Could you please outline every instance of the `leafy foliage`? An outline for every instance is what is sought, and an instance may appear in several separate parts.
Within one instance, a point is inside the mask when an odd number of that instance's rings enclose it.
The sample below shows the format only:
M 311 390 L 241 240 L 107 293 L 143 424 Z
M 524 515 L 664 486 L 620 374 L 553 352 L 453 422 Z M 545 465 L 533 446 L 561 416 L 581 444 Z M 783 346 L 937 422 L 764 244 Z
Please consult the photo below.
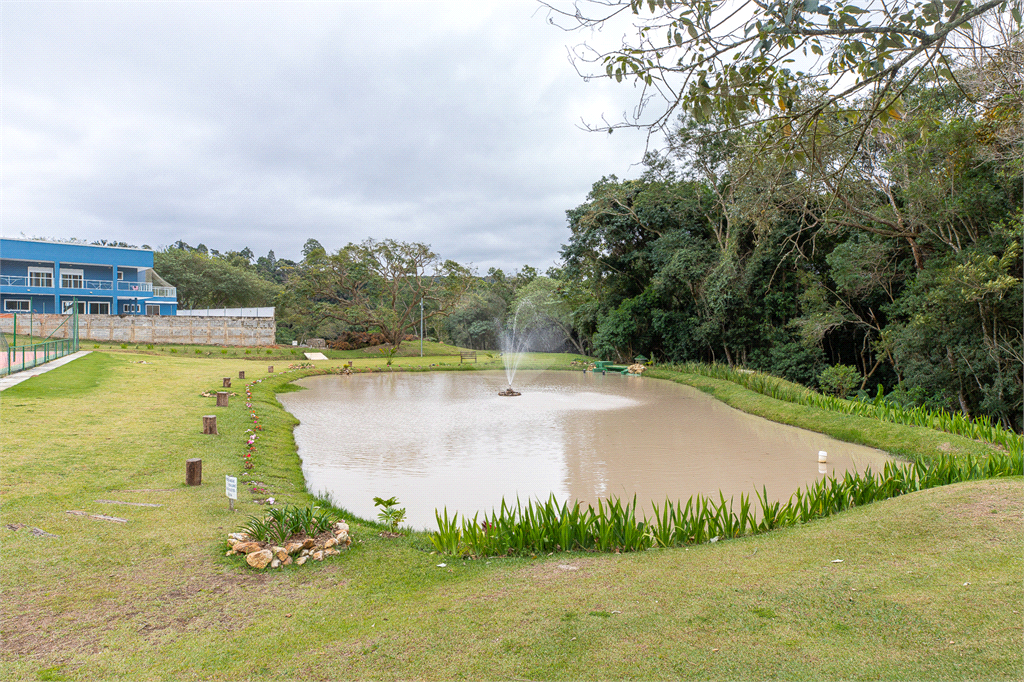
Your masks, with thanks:
M 245 533 L 259 541 L 282 545 L 292 537 L 305 535 L 312 537 L 330 529 L 338 517 L 332 510 L 316 506 L 298 507 L 287 505 L 280 508 L 270 508 L 263 517 L 250 517 L 249 522 L 242 529 Z
M 528 501 L 525 506 L 517 498 L 515 508 L 502 501 L 501 508 L 484 517 L 462 518 L 435 513 L 439 530 L 430 536 L 437 552 L 474 557 L 532 554 L 577 550 L 627 552 L 640 551 L 656 546 L 666 547 L 706 543 L 760 533 L 808 522 L 858 506 L 950 483 L 1002 476 L 1020 476 L 1024 471 L 1020 449 L 1011 455 L 995 454 L 982 461 L 944 456 L 934 462 L 904 465 L 888 462 L 880 474 L 847 472 L 842 478 L 830 476 L 797 491 L 786 503 L 770 502 L 766 488 L 755 493 L 761 509 L 757 514 L 748 495 L 741 495 L 738 508 L 720 492 L 717 499 L 698 495 L 687 500 L 685 504 L 666 500 L 664 506 L 654 505 L 649 519 L 637 514 L 636 499 L 626 502 L 614 497 L 583 509 L 579 502 L 559 504 L 552 495 L 546 502 Z

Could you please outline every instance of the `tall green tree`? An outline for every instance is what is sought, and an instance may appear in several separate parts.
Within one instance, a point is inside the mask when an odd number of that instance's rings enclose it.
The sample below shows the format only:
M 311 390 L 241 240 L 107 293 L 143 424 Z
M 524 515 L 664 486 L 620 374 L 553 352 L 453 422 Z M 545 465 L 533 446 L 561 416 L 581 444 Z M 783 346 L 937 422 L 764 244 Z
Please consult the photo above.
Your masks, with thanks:
M 295 309 L 314 320 L 332 319 L 345 324 L 383 333 L 395 348 L 400 346 L 403 336 L 411 331 L 420 320 L 420 305 L 423 300 L 425 319 L 431 320 L 450 314 L 470 285 L 472 276 L 467 268 L 451 260 L 443 260 L 425 244 L 369 239 L 359 244 L 350 243 L 333 254 L 307 260 L 289 277 L 288 286 Z
M 227 259 L 209 255 L 209 251 L 190 250 L 172 247 L 154 253 L 154 269 L 166 280 L 177 288 L 179 308 L 185 309 L 272 306 L 281 287 L 263 279 L 249 269 L 233 264 Z

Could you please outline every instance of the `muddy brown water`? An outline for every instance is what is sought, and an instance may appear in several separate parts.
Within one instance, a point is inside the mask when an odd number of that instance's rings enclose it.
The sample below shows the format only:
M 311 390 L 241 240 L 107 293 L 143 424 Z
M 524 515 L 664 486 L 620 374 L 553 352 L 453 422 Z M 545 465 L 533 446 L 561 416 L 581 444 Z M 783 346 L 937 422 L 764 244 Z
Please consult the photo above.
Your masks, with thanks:
M 506 386 L 503 372 L 439 372 L 310 377 L 296 382 L 308 390 L 278 395 L 285 408 L 302 422 L 294 432 L 309 491 L 329 495 L 335 503 L 363 518 L 377 518 L 372 498 L 396 496 L 407 511 L 407 524 L 418 529 L 436 529 L 434 509 L 471 515 L 500 507 L 501 501 L 556 498 L 594 504 L 600 497 L 636 498 L 645 511 L 667 499 L 684 501 L 695 494 L 734 497 L 737 510 L 741 492 L 752 496 L 765 485 L 770 498 L 786 500 L 799 488 L 821 479 L 817 452 L 828 451 L 827 474 L 870 468 L 878 472 L 888 459 L 886 453 L 742 413 L 690 387 L 651 378 L 572 372 L 520 372 L 515 380 L 520 397 L 498 397 Z

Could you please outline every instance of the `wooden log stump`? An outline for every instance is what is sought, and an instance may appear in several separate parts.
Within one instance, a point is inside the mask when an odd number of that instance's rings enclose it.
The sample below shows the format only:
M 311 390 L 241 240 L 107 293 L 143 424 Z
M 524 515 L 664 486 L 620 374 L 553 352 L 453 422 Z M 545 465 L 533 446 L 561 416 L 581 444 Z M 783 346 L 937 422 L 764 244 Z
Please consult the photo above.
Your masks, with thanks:
M 219 407 L 228 407 L 229 393 L 224 391 L 216 393 L 217 399 L 216 405 Z
M 238 374 L 238 378 L 241 379 L 245 379 L 245 371 L 239 371 Z
M 202 479 L 202 460 L 198 458 L 186 459 L 186 483 L 190 486 L 197 486 L 201 485 Z
M 270 365 L 272 366 L 268 366 L 268 373 L 274 373 L 274 366 Z
M 207 415 L 203 417 L 203 433 L 207 435 L 218 435 L 215 415 Z
M 231 387 L 231 378 L 229 377 L 224 377 L 223 380 L 223 387 L 227 388 Z

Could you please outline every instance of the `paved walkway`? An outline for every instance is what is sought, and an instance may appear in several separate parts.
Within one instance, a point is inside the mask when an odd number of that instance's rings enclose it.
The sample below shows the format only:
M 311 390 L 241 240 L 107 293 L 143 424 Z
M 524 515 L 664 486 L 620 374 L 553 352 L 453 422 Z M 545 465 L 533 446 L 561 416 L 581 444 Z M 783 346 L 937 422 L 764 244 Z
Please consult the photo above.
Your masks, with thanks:
M 73 361 L 90 353 L 92 351 L 80 351 L 70 355 L 57 359 L 41 365 L 18 372 L 11 375 L 0 378 L 0 392 L 10 387 Z

